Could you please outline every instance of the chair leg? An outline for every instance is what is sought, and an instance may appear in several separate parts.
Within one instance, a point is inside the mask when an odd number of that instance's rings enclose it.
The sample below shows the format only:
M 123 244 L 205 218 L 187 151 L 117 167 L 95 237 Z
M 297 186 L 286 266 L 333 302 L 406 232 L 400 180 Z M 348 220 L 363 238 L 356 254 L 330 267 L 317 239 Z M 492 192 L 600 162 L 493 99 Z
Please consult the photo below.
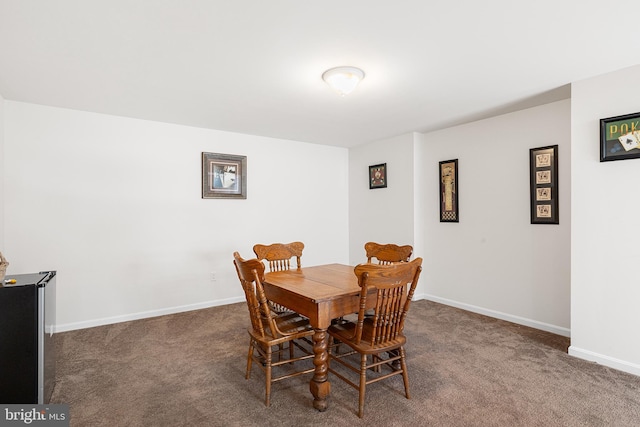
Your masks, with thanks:
M 337 343 L 333 336 L 330 336 L 329 345 L 328 349 L 330 353 L 333 349 L 335 350 L 335 354 L 338 355 L 340 352 L 340 347 L 341 343 L 338 339 Z
M 271 382 L 272 370 L 272 350 L 270 345 L 266 350 L 266 364 L 265 375 L 266 379 L 265 404 L 268 408 L 270 405 Z
M 380 357 L 377 355 L 372 355 L 372 363 L 376 363 L 380 361 L 381 361 Z M 381 368 L 379 364 L 378 366 L 375 367 L 374 366 L 373 371 L 377 373 L 381 372 Z
M 245 378 L 249 380 L 250 376 L 252 366 L 254 347 L 254 343 L 252 338 L 250 338 L 250 342 L 248 355 L 247 362 L 247 368 Z
M 327 351 L 328 355 L 327 360 L 327 369 L 331 369 L 331 363 L 333 352 L 334 340 L 333 336 L 329 335 L 328 340 L 328 344 Z M 338 355 L 337 348 L 336 349 L 335 355 Z
M 359 405 L 358 416 L 362 419 L 364 412 L 364 406 L 366 386 L 366 377 L 367 361 L 367 357 L 365 354 L 361 354 L 360 378 L 359 391 Z
M 410 399 L 409 388 L 409 383 L 408 379 L 407 368 L 405 358 L 405 352 L 403 347 L 399 347 L 401 348 L 399 349 L 401 358 L 400 361 L 402 372 L 403 379 L 405 390 L 405 394 L 407 399 Z
M 278 362 L 281 361 L 282 357 L 283 350 L 284 348 L 284 344 L 282 343 L 281 342 L 278 346 L 279 349 L 278 354 Z
M 392 362 L 392 368 L 396 370 L 399 370 L 401 367 L 401 365 L 399 360 L 395 360 L 397 361 Z M 389 357 L 395 357 L 399 355 L 399 350 L 395 349 L 397 350 L 392 350 L 388 352 Z

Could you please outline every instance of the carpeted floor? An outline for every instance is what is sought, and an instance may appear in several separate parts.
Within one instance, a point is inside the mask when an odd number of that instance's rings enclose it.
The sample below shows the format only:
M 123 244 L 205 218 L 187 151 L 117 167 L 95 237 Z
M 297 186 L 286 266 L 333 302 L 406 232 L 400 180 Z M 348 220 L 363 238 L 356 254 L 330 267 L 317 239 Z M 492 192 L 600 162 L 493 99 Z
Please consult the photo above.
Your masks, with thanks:
M 72 426 L 293 426 L 321 425 L 342 426 L 363 425 L 410 426 L 640 426 L 640 378 L 566 355 L 569 339 L 427 301 L 413 302 L 406 324 L 408 368 L 412 399 L 404 398 L 401 376 L 368 386 L 364 418 L 357 418 L 357 391 L 334 377 L 328 411 L 321 413 L 312 408 L 308 375 L 273 384 L 271 408 L 264 407 L 264 375 L 255 367 L 251 379 L 243 379 L 246 365 L 248 312 L 243 303 L 57 334 L 57 381 L 51 403 L 69 403 Z

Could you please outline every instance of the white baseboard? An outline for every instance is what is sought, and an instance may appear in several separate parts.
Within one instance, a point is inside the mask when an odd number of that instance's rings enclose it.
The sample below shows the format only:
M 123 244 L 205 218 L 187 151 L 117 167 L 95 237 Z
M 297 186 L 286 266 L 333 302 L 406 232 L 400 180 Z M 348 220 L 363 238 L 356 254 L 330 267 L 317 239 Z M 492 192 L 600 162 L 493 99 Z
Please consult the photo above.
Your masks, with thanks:
M 591 351 L 578 348 L 573 345 L 569 347 L 568 354 L 575 357 L 594 362 L 615 369 L 635 375 L 640 377 L 640 365 L 632 363 L 600 354 Z
M 537 329 L 563 336 L 570 337 L 570 329 L 537 321 L 484 308 L 427 294 L 422 294 L 414 299 L 425 299 L 458 308 L 468 311 L 507 321 Z
M 172 307 L 162 309 L 105 318 L 94 319 L 86 321 L 62 324 L 55 325 L 55 333 L 106 325 L 183 312 L 230 304 L 244 301 L 244 297 L 234 297 L 229 299 L 210 301 L 195 304 Z M 414 300 L 425 299 L 451 306 L 465 310 L 542 330 L 564 336 L 570 337 L 570 330 L 552 325 L 475 306 L 427 294 L 415 295 Z
M 135 313 L 124 315 L 78 322 L 62 324 L 57 324 L 54 329 L 55 333 L 106 325 L 147 318 L 189 311 L 230 304 L 245 301 L 244 297 L 235 297 L 222 300 L 209 301 L 200 303 L 166 308 L 162 309 Z
M 55 325 L 55 333 L 63 332 L 111 324 L 195 310 L 236 303 L 244 301 L 244 297 L 237 297 L 226 299 L 173 307 L 105 318 L 95 319 L 87 321 Z M 570 337 L 570 329 L 556 326 L 471 305 L 427 294 L 414 296 L 414 300 L 425 299 L 491 317 L 565 336 Z M 640 365 L 581 349 L 574 346 L 569 346 L 568 355 L 594 362 L 615 369 L 635 375 L 640 376 Z

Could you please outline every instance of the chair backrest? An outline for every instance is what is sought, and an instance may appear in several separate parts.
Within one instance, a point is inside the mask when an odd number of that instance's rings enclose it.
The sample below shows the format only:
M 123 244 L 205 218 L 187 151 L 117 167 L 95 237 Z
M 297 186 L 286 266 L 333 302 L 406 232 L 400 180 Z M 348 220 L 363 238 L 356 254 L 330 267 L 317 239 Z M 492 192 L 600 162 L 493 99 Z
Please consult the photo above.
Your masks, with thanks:
M 265 267 L 263 263 L 257 259 L 246 260 L 241 257 L 238 252 L 234 252 L 234 263 L 239 279 L 244 291 L 250 315 L 252 329 L 258 336 L 263 337 L 269 335 L 277 338 L 278 330 L 275 323 L 274 316 L 269 306 L 261 281 L 264 277 Z
M 364 245 L 368 263 L 372 263 L 372 258 L 376 258 L 379 264 L 383 265 L 409 261 L 413 250 L 412 246 L 408 245 L 400 246 L 393 244 L 380 244 L 372 242 L 369 242 Z
M 298 269 L 301 268 L 301 258 L 304 245 L 302 242 L 293 242 L 288 244 L 278 243 L 267 245 L 258 244 L 254 245 L 253 250 L 259 260 L 268 260 L 269 270 L 273 271 L 289 270 L 291 267 L 291 259 L 295 257 L 296 259 L 296 265 Z
M 370 338 L 372 346 L 383 345 L 397 338 L 404 328 L 404 323 L 422 268 L 422 258 L 417 258 L 412 261 L 386 265 L 380 265 L 369 263 L 357 265 L 354 270 L 361 287 L 360 302 L 357 325 L 354 338 L 357 343 L 361 342 L 367 302 L 367 298 L 372 298 L 373 294 L 368 293 L 375 287 L 375 313 L 372 319 L 371 337 L 367 334 L 367 342 Z

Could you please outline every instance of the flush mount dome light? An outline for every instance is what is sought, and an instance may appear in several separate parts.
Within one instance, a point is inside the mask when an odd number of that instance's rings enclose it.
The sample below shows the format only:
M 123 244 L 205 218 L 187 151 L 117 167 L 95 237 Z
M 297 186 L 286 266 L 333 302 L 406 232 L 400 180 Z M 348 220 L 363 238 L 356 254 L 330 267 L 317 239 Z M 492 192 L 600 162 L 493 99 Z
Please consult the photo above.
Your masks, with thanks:
M 343 97 L 353 91 L 361 80 L 364 78 L 365 74 L 361 69 L 349 66 L 344 66 L 340 67 L 335 67 L 324 72 L 322 76 L 323 80 L 335 91 Z

